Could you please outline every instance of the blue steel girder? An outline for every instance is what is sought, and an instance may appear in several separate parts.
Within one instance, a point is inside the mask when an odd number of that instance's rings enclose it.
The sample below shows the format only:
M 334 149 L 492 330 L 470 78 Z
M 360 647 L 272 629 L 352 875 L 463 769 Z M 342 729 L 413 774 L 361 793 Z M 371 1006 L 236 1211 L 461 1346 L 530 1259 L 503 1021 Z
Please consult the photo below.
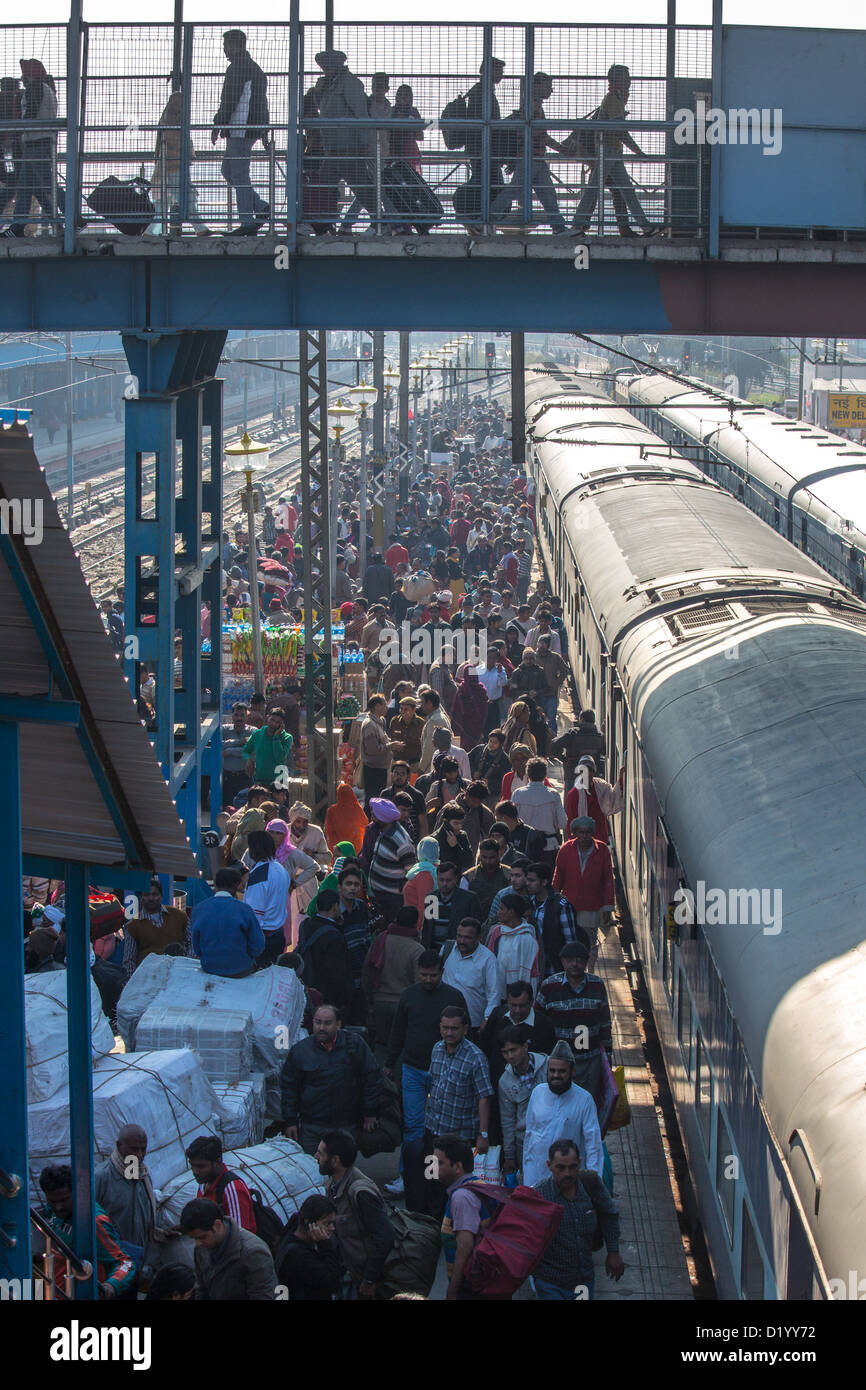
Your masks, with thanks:
M 741 260 L 676 260 L 677 247 L 647 249 L 647 256 L 671 255 L 674 259 L 616 259 L 616 248 L 606 248 L 604 260 L 590 256 L 589 270 L 575 270 L 571 259 L 504 259 L 459 255 L 435 257 L 418 248 L 414 256 L 376 256 L 373 244 L 362 254 L 293 257 L 285 271 L 275 269 L 273 250 L 262 241 L 250 255 L 206 255 L 180 258 L 139 255 L 114 259 L 92 256 L 0 260 L 0 331 L 151 330 L 156 334 L 203 330 L 308 328 L 418 330 L 580 331 L 861 337 L 864 331 L 863 305 L 866 300 L 866 257 L 841 247 L 849 261 L 813 259 L 809 244 L 793 252 L 794 259 L 748 263 Z M 150 370 L 158 370 L 152 352 Z
M 224 331 L 200 332 L 127 335 L 122 339 L 139 397 L 126 401 L 125 625 L 127 676 L 137 697 L 145 663 L 154 674 L 156 690 L 156 752 L 188 834 L 200 857 L 202 776 L 209 777 L 211 815 L 220 807 L 219 716 L 221 693 L 222 382 L 213 378 L 226 338 Z M 212 640 L 210 656 L 201 657 L 201 609 L 204 598 L 211 604 Z M 181 684 L 175 689 L 175 635 L 180 639 Z M 149 460 L 153 462 L 153 498 L 143 480 Z M 203 463 L 203 436 L 210 435 L 210 460 L 206 470 Z

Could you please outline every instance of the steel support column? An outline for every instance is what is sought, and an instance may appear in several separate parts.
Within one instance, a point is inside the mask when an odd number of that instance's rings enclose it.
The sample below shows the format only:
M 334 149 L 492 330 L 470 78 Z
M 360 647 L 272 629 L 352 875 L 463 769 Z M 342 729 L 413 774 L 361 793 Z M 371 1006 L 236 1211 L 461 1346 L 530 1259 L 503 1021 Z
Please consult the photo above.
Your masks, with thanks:
M 300 391 L 300 418 L 304 607 L 306 728 L 309 799 L 315 817 L 319 822 L 336 795 L 336 752 L 333 733 L 333 691 L 330 561 L 331 543 L 328 498 L 327 350 L 325 333 L 303 331 L 299 335 Z
M 409 421 L 410 367 L 410 332 L 402 331 L 399 336 L 399 364 L 400 380 L 398 398 L 398 467 L 397 488 L 391 502 L 386 530 L 388 539 L 396 524 L 396 504 L 404 505 L 408 498 L 408 486 L 410 466 L 409 442 L 410 438 Z
M 525 458 L 525 370 L 524 337 L 523 333 L 512 332 L 511 337 L 511 349 L 512 461 L 513 465 L 522 472 Z
M 31 1278 L 27 1114 L 27 1054 L 26 1050 L 23 941 L 18 921 L 16 907 L 0 936 L 0 1053 L 4 1062 L 0 1070 L 0 1278 Z M 20 885 L 22 876 L 21 802 L 18 723 L 0 721 L 0 791 L 4 812 L 4 827 L 0 842 L 0 868 L 5 885 Z
M 220 752 L 217 715 L 221 699 L 221 580 L 222 464 L 221 383 L 213 378 L 227 334 L 218 331 L 157 335 L 128 335 L 122 339 L 139 396 L 126 402 L 125 626 L 127 675 L 134 698 L 138 696 L 145 666 L 154 673 L 156 686 L 156 752 L 199 862 L 207 868 L 201 845 L 202 774 L 210 776 L 211 809 L 218 805 Z M 213 639 L 203 682 L 201 650 L 201 599 L 210 600 Z M 208 477 L 203 474 L 202 449 L 204 428 L 210 429 L 211 456 Z M 180 685 L 175 689 L 175 637 L 180 642 Z M 192 901 L 206 889 L 192 881 L 185 888 Z M 144 474 L 152 461 L 153 491 Z
M 373 385 L 377 388 L 378 396 L 373 408 L 373 451 L 371 460 L 374 482 L 373 520 L 374 534 L 374 548 L 384 549 L 384 512 L 382 503 L 378 495 L 384 480 L 384 472 L 386 465 L 384 363 L 384 331 L 372 332 L 373 350 Z M 362 583 L 365 564 L 362 564 Z
M 64 902 L 66 942 L 67 1025 L 69 1088 L 70 1153 L 73 1175 L 73 1237 L 71 1243 L 77 1255 L 92 1266 L 89 1279 L 74 1281 L 75 1298 L 91 1300 L 97 1297 L 95 1218 L 91 1029 L 90 920 L 88 894 L 88 876 L 86 866 L 78 862 L 65 865 L 64 882 Z

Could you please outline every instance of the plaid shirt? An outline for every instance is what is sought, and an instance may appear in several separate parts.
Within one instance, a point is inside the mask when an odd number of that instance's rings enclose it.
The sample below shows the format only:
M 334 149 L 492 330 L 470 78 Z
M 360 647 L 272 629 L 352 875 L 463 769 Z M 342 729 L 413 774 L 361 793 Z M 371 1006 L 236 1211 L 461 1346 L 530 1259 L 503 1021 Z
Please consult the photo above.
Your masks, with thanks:
M 575 1028 L 585 1026 L 588 1030 L 588 1046 L 575 1049 L 580 1058 L 596 1055 L 602 1045 L 610 1055 L 611 1049 L 611 1018 L 605 987 L 600 977 L 586 972 L 581 986 L 575 990 L 563 972 L 546 978 L 538 992 L 535 1007 L 545 1014 L 553 1025 L 557 1037 L 574 1045 Z
M 593 1198 L 579 1179 L 574 1199 L 565 1199 L 550 1176 L 534 1187 L 541 1197 L 562 1207 L 563 1213 L 561 1224 L 533 1273 L 543 1280 L 570 1289 L 589 1280 L 593 1274 L 592 1239 L 599 1225 L 609 1254 L 618 1251 L 620 1228 L 617 1204 L 599 1179 Z
M 456 1134 L 471 1143 L 478 1132 L 478 1100 L 494 1094 L 486 1058 L 479 1048 L 466 1038 L 453 1054 L 448 1054 L 444 1041 L 436 1043 L 431 1053 L 429 1090 L 425 1115 L 425 1127 L 434 1135 Z

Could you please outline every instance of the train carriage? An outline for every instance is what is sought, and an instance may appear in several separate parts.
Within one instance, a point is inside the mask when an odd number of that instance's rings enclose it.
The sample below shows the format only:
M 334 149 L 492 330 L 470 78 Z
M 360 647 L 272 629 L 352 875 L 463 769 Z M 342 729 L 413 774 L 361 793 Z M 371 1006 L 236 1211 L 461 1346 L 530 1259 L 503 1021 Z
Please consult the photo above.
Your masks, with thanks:
M 659 374 L 618 373 L 614 397 L 665 440 L 684 452 L 711 477 L 861 598 L 866 588 L 866 452 L 861 445 L 806 422 L 791 421 L 765 408 L 709 391 L 700 383 L 677 382 Z
M 581 699 L 603 711 L 611 769 L 625 765 L 625 810 L 612 821 L 614 847 L 641 954 L 693 1181 L 695 1218 L 703 1229 L 722 1298 L 803 1299 L 849 1296 L 849 1270 L 863 1269 L 866 1256 L 866 1173 L 860 1160 L 866 1139 L 866 941 L 866 869 L 861 828 L 866 818 L 866 608 L 821 569 L 618 406 L 599 397 L 578 376 L 529 375 L 527 390 L 528 457 L 542 519 L 540 542 L 552 587 L 566 603 L 569 648 Z

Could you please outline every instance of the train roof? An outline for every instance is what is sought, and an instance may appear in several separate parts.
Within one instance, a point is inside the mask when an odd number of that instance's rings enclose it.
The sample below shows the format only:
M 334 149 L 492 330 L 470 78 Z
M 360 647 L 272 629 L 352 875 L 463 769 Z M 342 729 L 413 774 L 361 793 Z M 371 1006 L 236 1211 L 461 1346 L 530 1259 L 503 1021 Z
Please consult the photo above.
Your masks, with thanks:
M 585 594 L 616 667 L 677 855 L 690 885 L 721 889 L 728 904 L 754 889 L 769 893 L 767 920 L 704 926 L 762 1096 L 830 1277 L 844 1277 L 866 1247 L 866 1173 L 861 1160 L 866 1131 L 866 866 L 861 829 L 866 819 L 866 609 L 813 562 L 733 498 L 679 459 L 647 461 L 635 430 L 619 429 L 620 448 L 609 447 L 617 427 L 574 400 L 568 413 L 585 442 L 601 437 L 590 468 L 577 450 L 535 428 L 534 452 L 544 478 L 542 506 L 557 496 L 565 537 L 576 560 Z M 566 405 L 558 401 L 543 417 L 549 426 Z M 781 895 L 781 931 L 773 929 L 777 890 Z M 607 474 L 594 461 L 611 460 Z
M 622 653 L 633 694 L 636 723 L 665 819 L 689 882 L 723 890 L 728 904 L 742 891 L 766 891 L 759 921 L 710 924 L 704 926 L 774 1129 L 785 1153 L 829 1276 L 846 1278 L 852 1253 L 866 1251 L 866 1172 L 861 1161 L 866 1129 L 866 867 L 861 830 L 866 818 L 866 631 L 826 615 L 754 616 L 734 630 L 737 644 L 732 656 L 730 636 L 703 638 L 678 648 L 658 646 L 654 623 L 633 634 Z M 816 1201 L 816 1184 L 794 1135 L 804 1139 L 820 1173 L 820 1206 Z
M 627 385 L 633 401 L 648 405 L 671 405 L 664 419 L 714 449 L 783 499 L 798 485 L 798 505 L 819 516 L 830 529 L 852 541 L 866 547 L 866 452 L 862 445 L 807 422 L 793 421 L 734 397 L 734 409 L 725 409 L 722 399 L 656 374 L 631 378 Z

